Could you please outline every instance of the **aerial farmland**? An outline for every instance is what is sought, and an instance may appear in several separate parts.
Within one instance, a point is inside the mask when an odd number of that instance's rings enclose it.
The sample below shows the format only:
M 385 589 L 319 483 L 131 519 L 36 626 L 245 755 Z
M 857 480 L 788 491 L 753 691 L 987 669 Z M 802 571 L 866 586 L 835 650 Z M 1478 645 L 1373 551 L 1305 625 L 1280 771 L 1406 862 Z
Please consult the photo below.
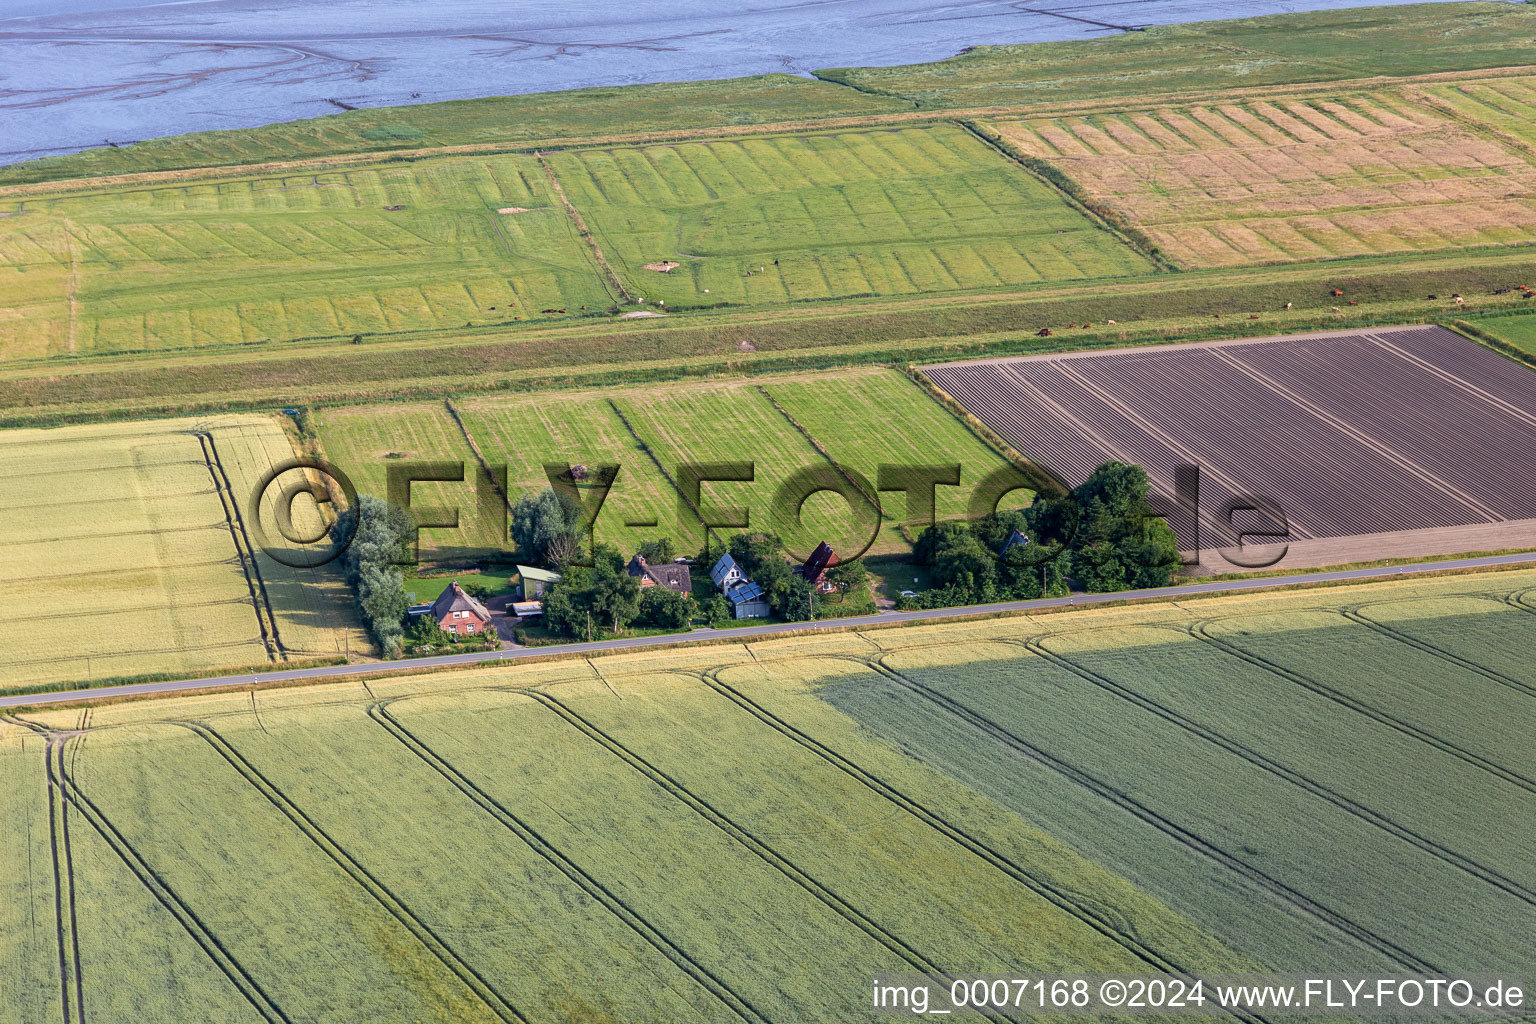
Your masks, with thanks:
M 1258 1024 L 1423 1017 L 1423 1007 L 1312 1002 L 1313 983 L 1477 985 L 1482 1005 L 1424 1020 L 1529 1022 L 1536 938 L 1536 218 L 1536 5 L 1482 0 L 1304 11 L 1181 24 L 1199 4 L 927 5 L 865 0 L 721 12 L 695 5 L 204 4 L 20 2 L 0 23 L 0 697 L 0 1024 L 673 1024 L 816 1024 L 910 1016 L 1139 1020 L 1165 1012 Z M 1113 984 L 1141 986 L 1154 1003 L 1115 1001 Z

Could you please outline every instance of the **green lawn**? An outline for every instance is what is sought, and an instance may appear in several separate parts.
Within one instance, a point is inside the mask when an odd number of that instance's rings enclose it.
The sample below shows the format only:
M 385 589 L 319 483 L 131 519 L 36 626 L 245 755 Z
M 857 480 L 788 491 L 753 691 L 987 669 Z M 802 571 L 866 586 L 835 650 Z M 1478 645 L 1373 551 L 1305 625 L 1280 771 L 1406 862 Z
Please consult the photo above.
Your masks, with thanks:
M 1536 356 L 1536 314 L 1523 316 L 1498 316 L 1474 319 L 1470 321 L 1480 329 L 1530 356 Z

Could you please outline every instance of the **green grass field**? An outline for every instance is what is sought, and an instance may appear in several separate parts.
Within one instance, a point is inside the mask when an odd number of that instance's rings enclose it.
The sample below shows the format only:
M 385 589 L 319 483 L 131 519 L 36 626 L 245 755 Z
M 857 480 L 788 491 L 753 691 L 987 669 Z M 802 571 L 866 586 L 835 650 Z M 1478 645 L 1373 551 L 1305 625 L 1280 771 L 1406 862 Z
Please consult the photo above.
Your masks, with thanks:
M 865 1019 L 870 975 L 892 971 L 1095 972 L 1317 970 L 1400 973 L 1421 962 L 1529 972 L 1536 866 L 1528 836 L 1528 660 L 1487 655 L 1536 639 L 1529 570 L 983 622 L 788 639 L 473 672 L 25 714 L 0 725 L 0 973 L 9 980 L 0 1020 L 157 1019 L 195 1001 L 205 1020 L 636 1021 Z
M 612 301 L 563 207 L 552 198 L 541 168 L 532 157 L 501 156 L 284 176 L 248 177 L 62 195 L 0 204 L 0 285 L 9 297 L 0 316 L 0 359 L 224 346 L 272 340 L 460 327 L 473 322 L 540 319 L 542 308 L 604 307 Z
M 826 466 L 828 454 L 876 485 L 879 465 L 961 464 L 962 486 L 937 488 L 939 516 L 950 517 L 964 513 L 971 486 L 1007 462 L 904 376 L 894 370 L 869 368 L 824 373 L 547 394 L 513 398 L 468 397 L 453 402 L 481 453 L 494 466 L 506 465 L 512 495 L 546 487 L 545 463 L 621 467 L 598 520 L 596 539 L 616 544 L 628 555 L 646 538 L 671 537 L 681 551 L 693 552 L 704 544 L 704 530 L 696 515 L 680 504 L 675 482 L 682 463 L 755 462 L 754 481 L 704 485 L 703 504 L 745 506 L 755 527 L 774 528 L 774 495 L 782 483 L 799 469 Z M 445 405 L 438 403 L 324 409 L 315 414 L 317 429 L 328 457 L 350 473 L 362 490 L 385 494 L 388 466 L 411 461 L 465 461 L 466 482 L 415 484 L 412 497 L 418 504 L 456 504 L 461 510 L 461 530 L 423 530 L 426 557 L 443 563 L 467 559 L 497 545 L 496 528 L 475 520 L 474 456 Z M 840 497 L 822 493 L 805 505 L 805 531 L 793 539 L 807 551 L 823 536 L 847 551 L 856 517 Z M 907 516 L 900 493 L 880 496 L 885 519 L 875 550 L 888 552 L 906 547 L 896 528 Z M 629 526 L 654 519 L 656 526 Z
M 1528 8 L 1497 3 L 1463 3 L 1447 9 L 1434 4 L 1297 13 L 1224 21 L 1150 27 L 1093 41 L 979 46 L 946 61 L 901 67 L 835 69 L 818 74 L 874 94 L 909 99 L 924 108 L 969 108 L 1008 104 L 1060 104 L 1118 98 L 1130 93 L 1198 93 L 1218 95 L 1267 86 L 1536 64 L 1536 16 Z M 1135 24 L 1133 15 L 1110 12 L 1103 20 Z
M 551 160 L 568 193 L 618 263 L 631 291 L 676 308 L 730 302 L 756 305 L 854 295 L 899 295 L 1117 276 L 1151 271 L 1151 263 L 1067 205 L 1056 192 L 962 129 L 949 125 L 923 128 L 569 152 Z M 643 268 L 677 264 L 666 273 Z

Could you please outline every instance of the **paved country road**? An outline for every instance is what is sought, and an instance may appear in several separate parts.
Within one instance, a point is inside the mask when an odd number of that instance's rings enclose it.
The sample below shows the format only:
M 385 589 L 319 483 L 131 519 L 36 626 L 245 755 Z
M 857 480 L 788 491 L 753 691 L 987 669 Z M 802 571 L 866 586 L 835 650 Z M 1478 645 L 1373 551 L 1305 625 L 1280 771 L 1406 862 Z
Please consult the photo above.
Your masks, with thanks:
M 671 634 L 411 659 L 395 662 L 353 664 L 72 690 L 0 698 L 0 708 L 45 705 L 85 700 L 168 694 L 218 687 L 232 688 L 294 681 L 405 673 L 433 668 L 489 662 L 511 662 L 519 659 L 667 646 L 725 639 L 740 640 L 820 629 L 941 621 L 945 619 L 1152 598 L 1172 598 L 1336 581 L 1372 580 L 1438 571 L 1536 564 L 1536 552 L 1531 552 L 1370 568 L 1304 573 L 1247 579 L 1219 580 L 1147 590 L 1092 594 L 926 610 L 895 612 L 803 623 L 776 622 L 740 627 L 695 630 L 687 634 Z

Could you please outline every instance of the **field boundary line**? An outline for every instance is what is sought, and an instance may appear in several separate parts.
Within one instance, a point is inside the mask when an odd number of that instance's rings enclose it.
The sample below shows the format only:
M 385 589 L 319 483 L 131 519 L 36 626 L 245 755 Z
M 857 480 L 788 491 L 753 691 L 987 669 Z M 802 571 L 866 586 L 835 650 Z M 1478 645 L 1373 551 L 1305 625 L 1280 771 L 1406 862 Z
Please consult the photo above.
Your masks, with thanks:
M 764 708 L 719 678 L 718 668 L 701 673 L 677 672 L 700 680 L 748 714 L 817 755 L 859 783 L 935 830 L 1107 939 L 1161 972 L 1187 976 L 1190 972 L 1142 940 L 1128 922 L 1114 920 L 1119 916 L 1082 899 L 1080 895 L 1037 875 L 870 772 Z M 1232 1015 L 1246 1024 L 1268 1024 L 1267 1018 L 1243 1009 L 1232 1009 Z
M 634 301 L 634 297 L 629 294 L 622 281 L 604 256 L 596 238 L 587 226 L 580 213 L 566 194 L 553 167 L 543 151 L 535 151 L 533 155 L 541 166 L 554 193 L 564 207 L 583 241 L 587 244 L 599 270 L 616 290 L 618 301 L 626 303 Z
M 998 133 L 995 138 L 991 127 L 968 118 L 959 118 L 955 123 L 987 148 L 1038 181 L 1093 224 L 1148 261 L 1158 272 L 1177 273 L 1183 269 L 1175 263 L 1137 226 L 1128 222 L 1109 208 L 1101 205 L 1063 166 L 1018 152 Z
M 859 481 L 840 463 L 834 458 L 828 448 L 814 434 L 801 424 L 764 384 L 758 383 L 756 388 L 770 404 L 802 437 L 811 447 L 818 454 L 848 482 L 871 506 L 877 514 L 881 515 L 881 507 L 875 496 L 871 495 Z
M 200 721 L 184 720 L 169 723 L 187 729 L 202 739 L 263 797 L 291 821 L 293 825 L 430 952 L 498 1017 L 509 1024 L 528 1024 L 527 1019 L 489 984 L 401 900 L 397 897 L 250 762 L 214 728 Z
M 611 397 L 605 397 L 605 401 L 612 410 L 631 437 L 650 460 L 663 478 L 672 488 L 681 502 L 687 506 L 706 533 L 706 546 L 711 538 L 719 540 L 719 535 L 714 528 L 704 525 L 703 513 L 693 501 L 685 495 L 675 478 L 662 463 L 652 447 L 637 431 L 626 414 L 619 407 Z
M 1054 665 L 1222 749 L 1343 811 L 1524 902 L 1534 902 L 1523 886 L 1422 834 L 1298 771 L 1287 766 L 1208 726 L 1050 650 L 1036 640 L 1013 641 Z M 1434 973 L 1440 969 L 1420 960 L 1416 969 Z
M 1028 742 L 975 709 L 925 685 L 886 665 L 884 655 L 863 664 L 923 697 L 957 719 L 1116 806 L 1243 879 L 1276 896 L 1296 910 L 1336 930 L 1385 957 L 1413 969 L 1424 969 L 1427 965 L 1396 944 L 1245 861 L 1221 847 L 1159 813 L 1114 786 Z M 1001 643 L 1021 643 L 1002 639 Z
M 521 841 L 575 884 L 592 899 L 625 924 L 698 985 L 707 991 L 744 1021 L 769 1024 L 768 1019 L 727 984 L 634 910 L 596 878 L 589 874 L 530 826 L 461 772 L 390 713 L 389 706 L 405 697 L 373 702 L 368 708 L 368 715 L 392 736 Z
M 276 619 L 239 507 L 239 501 L 217 451 L 211 433 L 199 430 L 192 432 L 202 446 L 208 469 L 225 512 L 226 524 L 249 589 L 251 601 L 258 620 L 262 641 L 272 661 L 287 660 L 277 629 Z
M 48 760 L 48 783 L 75 807 L 161 906 L 165 908 L 268 1024 L 293 1024 L 286 1014 L 265 992 L 240 962 L 231 954 L 193 911 L 127 841 L 107 816 L 101 812 L 73 779 L 66 764 L 63 749 L 75 734 L 55 730 L 5 714 L 2 719 L 47 737 L 58 761 Z
M 1477 386 L 1471 382 L 1391 342 L 1390 337 L 1382 337 L 1385 331 L 1365 329 L 1359 332 L 1374 344 L 1442 379 L 1456 388 L 1492 406 L 1505 415 L 1521 420 L 1530 426 L 1536 426 L 1536 415 L 1518 407 Z
M 607 750 L 664 792 L 824 904 L 837 915 L 922 973 L 947 977 L 948 973 L 900 938 L 863 913 L 832 890 L 671 776 L 608 734 L 557 698 L 537 690 L 522 691 L 588 738 Z M 1014 1017 L 1000 1014 L 1000 1019 L 1015 1021 Z

